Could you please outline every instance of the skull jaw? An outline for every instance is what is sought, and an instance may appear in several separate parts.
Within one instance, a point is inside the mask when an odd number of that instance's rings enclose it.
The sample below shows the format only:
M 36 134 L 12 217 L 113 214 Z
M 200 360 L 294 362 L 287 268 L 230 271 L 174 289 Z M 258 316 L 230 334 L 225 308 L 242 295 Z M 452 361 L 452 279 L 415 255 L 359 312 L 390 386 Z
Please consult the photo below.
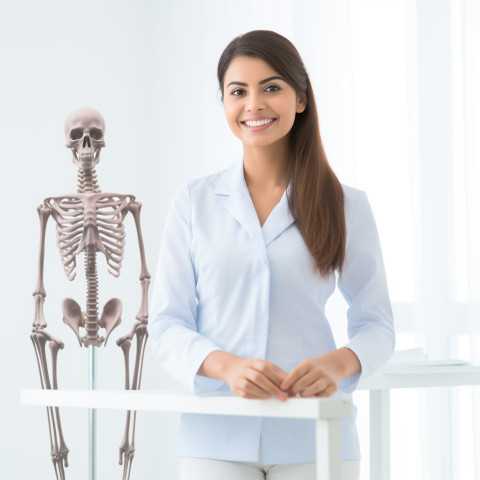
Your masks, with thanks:
M 99 163 L 100 157 L 101 147 L 93 151 L 85 152 L 79 152 L 74 148 L 72 148 L 72 163 L 73 163 L 84 171 L 89 170 L 93 170 L 95 166 Z

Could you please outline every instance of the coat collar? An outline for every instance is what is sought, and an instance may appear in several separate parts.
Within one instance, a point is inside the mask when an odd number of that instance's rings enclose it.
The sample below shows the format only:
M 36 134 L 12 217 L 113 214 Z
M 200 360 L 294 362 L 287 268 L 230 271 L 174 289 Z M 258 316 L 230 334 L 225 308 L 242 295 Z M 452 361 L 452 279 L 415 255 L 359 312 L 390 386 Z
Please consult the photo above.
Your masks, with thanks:
M 289 184 L 281 199 L 272 211 L 263 226 L 261 227 L 254 205 L 252 201 L 245 181 L 243 163 L 243 157 L 231 165 L 228 169 L 224 170 L 223 174 L 215 190 L 215 194 L 229 197 L 224 201 L 224 206 L 247 232 L 252 239 L 259 250 L 265 263 L 268 264 L 268 260 L 266 252 L 266 247 L 295 221 L 289 210 L 287 196 L 291 190 Z

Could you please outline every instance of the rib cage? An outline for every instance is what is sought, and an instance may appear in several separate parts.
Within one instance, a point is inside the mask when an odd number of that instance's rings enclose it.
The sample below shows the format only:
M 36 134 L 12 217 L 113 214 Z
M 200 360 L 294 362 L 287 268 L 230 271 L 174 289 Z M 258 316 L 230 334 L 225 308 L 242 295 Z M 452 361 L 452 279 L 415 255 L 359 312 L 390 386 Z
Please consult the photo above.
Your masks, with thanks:
M 98 200 L 96 208 L 98 231 L 106 252 L 106 258 L 108 266 L 110 267 L 108 271 L 115 277 L 119 276 L 123 258 L 125 241 L 125 233 L 123 221 L 128 211 L 128 198 L 131 202 L 130 197 L 117 195 L 119 196 L 107 196 Z
M 128 211 L 128 205 L 136 198 L 131 195 L 123 195 L 111 193 L 93 193 L 87 192 L 58 197 L 50 197 L 45 200 L 45 205 L 52 208 L 52 215 L 56 222 L 57 244 L 66 275 L 71 282 L 75 277 L 76 255 L 85 250 L 86 245 L 94 244 L 96 251 L 101 251 L 105 254 L 109 273 L 116 277 L 119 276 L 123 258 L 125 241 L 125 231 L 123 221 Z
M 81 199 L 70 197 L 60 198 L 56 203 L 50 203 L 48 198 L 44 203 L 54 209 L 52 213 L 56 223 L 56 241 L 67 278 L 71 281 L 75 278 L 76 253 L 82 237 L 83 227 L 83 205 Z

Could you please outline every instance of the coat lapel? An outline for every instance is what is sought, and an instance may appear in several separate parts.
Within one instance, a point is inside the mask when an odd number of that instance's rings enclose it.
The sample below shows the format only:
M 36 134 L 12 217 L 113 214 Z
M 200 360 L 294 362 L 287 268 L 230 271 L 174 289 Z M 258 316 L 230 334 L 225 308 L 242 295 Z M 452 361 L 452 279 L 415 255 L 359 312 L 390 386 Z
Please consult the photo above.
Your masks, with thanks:
M 266 246 L 282 233 L 282 232 L 292 224 L 294 220 L 289 212 L 286 191 L 261 228 L 259 220 L 254 205 L 252 201 L 245 181 L 242 158 L 234 163 L 232 166 L 225 170 L 215 190 L 215 195 L 227 196 L 224 206 L 247 232 L 252 239 L 259 251 L 264 262 L 268 265 L 268 260 L 266 250 Z M 287 189 L 289 193 L 290 184 Z
M 267 246 L 293 223 L 294 219 L 288 207 L 288 203 L 287 194 L 290 194 L 291 189 L 291 185 L 289 184 L 281 199 L 272 211 L 264 224 L 262 229 L 265 245 Z

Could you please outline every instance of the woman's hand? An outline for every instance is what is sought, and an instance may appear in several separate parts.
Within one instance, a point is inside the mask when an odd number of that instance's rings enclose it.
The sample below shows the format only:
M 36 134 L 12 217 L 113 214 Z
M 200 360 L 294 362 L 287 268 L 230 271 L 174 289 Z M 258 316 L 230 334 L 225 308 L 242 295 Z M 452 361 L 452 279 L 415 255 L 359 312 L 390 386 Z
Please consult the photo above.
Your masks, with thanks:
M 234 394 L 244 398 L 257 399 L 267 399 L 274 395 L 279 401 L 286 401 L 288 395 L 279 388 L 280 383 L 286 378 L 287 373 L 272 362 L 268 361 L 253 359 L 247 359 L 236 356 L 229 358 L 227 364 L 224 368 L 223 378 L 228 384 Z
M 317 396 L 320 397 L 328 397 L 334 394 L 337 390 L 341 380 L 356 374 L 361 373 L 362 369 L 359 359 L 353 351 L 347 347 L 343 347 L 339 349 L 331 351 L 318 357 L 305 359 L 293 370 L 283 380 L 280 386 L 281 390 L 288 391 L 289 396 L 294 396 L 298 393 L 303 397 Z
M 322 357 L 304 359 L 295 369 L 290 372 L 280 385 L 281 389 L 288 392 L 289 396 L 294 396 L 299 392 L 301 397 L 309 397 L 313 396 L 324 397 L 328 397 L 332 395 L 337 391 L 341 378 L 334 367 L 323 360 Z

